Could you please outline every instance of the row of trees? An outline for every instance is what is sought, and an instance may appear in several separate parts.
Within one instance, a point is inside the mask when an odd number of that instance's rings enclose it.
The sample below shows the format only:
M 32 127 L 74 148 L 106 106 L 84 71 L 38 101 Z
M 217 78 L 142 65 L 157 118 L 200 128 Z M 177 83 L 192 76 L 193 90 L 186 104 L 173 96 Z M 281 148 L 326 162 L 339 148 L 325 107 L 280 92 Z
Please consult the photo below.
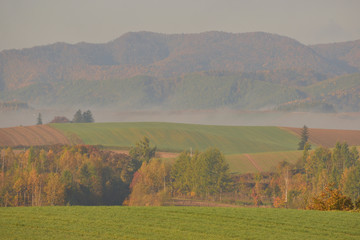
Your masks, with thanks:
M 141 167 L 135 174 L 130 187 L 132 191 L 126 204 L 133 205 L 162 205 L 169 197 L 182 196 L 196 196 L 207 199 L 218 196 L 221 200 L 221 194 L 229 190 L 231 185 L 231 181 L 229 173 L 229 168 L 222 153 L 217 148 L 210 148 L 204 152 L 195 152 L 195 155 L 188 152 L 183 152 L 176 160 L 174 164 L 154 158 L 156 147 L 150 147 L 150 140 L 145 137 L 134 146 L 129 153 L 133 160 L 142 163 Z
M 61 205 L 67 204 L 74 205 L 120 205 L 129 194 L 129 186 L 136 171 L 140 164 L 126 155 L 107 151 L 102 151 L 95 147 L 77 145 L 79 146 L 56 146 L 36 148 L 30 148 L 25 151 L 15 151 L 10 148 L 2 149 L 1 153 L 0 206 L 28 206 Z
M 72 121 L 74 123 L 90 123 L 94 122 L 94 119 L 90 110 L 88 110 L 82 113 L 83 112 L 79 109 L 75 114 Z
M 221 194 L 230 190 L 232 186 L 229 171 L 229 167 L 223 154 L 217 148 L 211 148 L 201 153 L 196 151 L 193 156 L 188 152 L 183 152 L 177 159 L 171 170 L 170 184 L 172 188 L 172 193 L 176 195 L 194 195 L 206 197 L 218 195 L 221 201 Z
M 182 152 L 174 162 L 161 160 L 155 158 L 156 147 L 151 147 L 149 139 L 145 137 L 130 149 L 129 156 L 108 151 L 102 151 L 95 147 L 87 146 L 56 146 L 37 148 L 31 148 L 24 151 L 13 151 L 10 147 L 1 151 L 0 205 L 5 206 L 29 206 L 75 204 L 82 205 L 118 205 L 124 203 L 130 205 L 161 205 L 176 197 L 220 201 L 227 201 L 244 204 L 251 200 L 253 205 L 271 204 L 275 207 L 304 208 L 326 210 L 340 209 L 345 210 L 351 209 L 360 204 L 360 168 L 359 153 L 355 147 L 350 148 L 346 143 L 337 143 L 333 150 L 321 146 L 310 152 L 310 146 L 307 142 L 304 147 L 302 158 L 295 164 L 280 162 L 274 171 L 268 173 L 248 174 L 233 176 L 229 175 L 229 167 L 223 154 L 217 148 L 210 148 L 203 152 L 197 151 L 193 154 L 188 152 Z
M 182 152 L 173 165 L 166 162 L 154 158 L 149 161 L 144 161 L 140 169 L 135 175 L 130 187 L 132 191 L 129 198 L 128 205 L 162 205 L 169 197 L 184 196 L 198 197 L 204 199 L 217 198 L 221 201 L 221 193 L 231 190 L 231 179 L 228 170 L 229 168 L 223 155 L 217 148 L 210 148 L 202 153 L 196 152 L 193 156 L 188 152 Z
M 186 197 L 211 200 L 228 200 L 234 203 L 239 202 L 244 203 L 250 199 L 255 206 L 270 203 L 276 207 L 304 208 L 315 209 L 351 209 L 354 203 L 360 202 L 360 170 L 359 153 L 355 147 L 350 148 L 346 143 L 337 143 L 333 150 L 323 147 L 310 151 L 311 145 L 306 141 L 301 159 L 295 165 L 284 161 L 279 163 L 272 173 L 260 173 L 253 175 L 230 177 L 228 165 L 224 157 L 218 149 L 211 148 L 203 152 L 197 152 L 193 154 L 182 152 L 173 164 L 152 158 L 155 154 L 155 148 L 150 148 L 148 139 L 146 138 L 130 151 L 133 157 L 144 163 L 134 177 L 131 186 L 132 191 L 127 204 L 132 205 L 159 205 L 174 197 Z M 331 206 L 324 203 L 331 203 Z
M 90 123 L 94 122 L 94 119 L 92 114 L 90 110 L 88 110 L 82 113 L 83 112 L 79 109 L 74 115 L 73 120 L 71 121 L 65 117 L 63 116 L 55 116 L 53 120 L 49 123 L 71 123 L 69 122 L 78 123 Z M 37 119 L 37 125 L 41 125 L 43 124 L 42 117 L 41 113 L 39 113 Z
M 277 207 L 307 208 L 314 209 L 320 209 L 319 205 L 314 203 L 324 202 L 324 195 L 333 201 L 337 198 L 330 196 L 337 196 L 339 201 L 344 197 L 348 197 L 351 202 L 354 203 L 359 200 L 360 194 L 360 168 L 359 153 L 355 147 L 350 148 L 347 143 L 337 143 L 333 150 L 323 147 L 319 147 L 310 152 L 310 144 L 306 143 L 304 149 L 302 158 L 295 164 L 284 162 L 279 163 L 276 170 L 272 173 L 267 182 L 263 181 L 260 195 L 267 198 Z M 350 207 L 343 206 L 343 210 Z

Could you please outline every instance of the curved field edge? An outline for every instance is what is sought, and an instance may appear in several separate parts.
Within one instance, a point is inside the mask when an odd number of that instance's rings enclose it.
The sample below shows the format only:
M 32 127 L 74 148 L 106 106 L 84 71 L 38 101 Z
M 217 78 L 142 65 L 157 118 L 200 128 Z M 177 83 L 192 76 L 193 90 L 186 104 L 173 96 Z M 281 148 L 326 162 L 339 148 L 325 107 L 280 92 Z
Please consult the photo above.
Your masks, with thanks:
M 17 146 L 36 146 L 58 144 L 70 144 L 70 142 L 66 136 L 60 131 L 55 128 L 53 128 L 48 125 L 37 125 L 35 126 L 18 127 L 4 128 L 0 128 L 0 146 L 8 146 L 12 147 Z
M 222 126 L 206 125 L 188 124 L 147 122 L 141 123 L 101 123 L 79 124 L 51 124 L 50 126 L 61 131 L 67 136 L 76 135 L 83 143 L 91 145 L 101 145 L 109 147 L 131 147 L 140 139 L 144 136 L 148 137 L 153 145 L 156 145 L 160 151 L 179 152 L 192 149 L 202 151 L 209 147 L 216 147 L 226 154 L 265 152 L 288 151 L 296 150 L 299 139 L 297 136 L 277 127 L 260 127 L 238 126 Z
M 312 144 L 331 148 L 335 146 L 336 142 L 347 142 L 349 146 L 360 146 L 360 130 L 349 130 L 327 129 L 323 129 L 309 128 L 309 139 Z M 299 137 L 301 136 L 302 128 L 281 127 L 281 129 L 283 129 L 295 135 L 295 136 Z
M 357 225 L 360 221 L 360 214 L 347 212 L 328 212 L 282 209 L 258 208 L 230 208 L 208 207 L 94 207 L 32 207 L 0 208 L 0 239 L 135 239 L 262 239 L 360 239 L 360 229 Z

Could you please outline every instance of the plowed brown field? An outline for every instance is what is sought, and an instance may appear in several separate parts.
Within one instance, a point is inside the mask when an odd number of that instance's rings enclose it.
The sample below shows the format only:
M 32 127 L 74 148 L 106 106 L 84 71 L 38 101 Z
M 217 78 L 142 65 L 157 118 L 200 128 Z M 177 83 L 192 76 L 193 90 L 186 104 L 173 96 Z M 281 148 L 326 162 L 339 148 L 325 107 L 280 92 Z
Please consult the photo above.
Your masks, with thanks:
M 47 125 L 38 125 L 36 126 L 19 127 L 5 128 L 0 128 L 0 146 L 31 146 L 42 145 L 63 144 L 68 144 L 70 143 L 66 136 L 59 131 Z
M 335 146 L 336 142 L 347 142 L 349 146 L 360 146 L 360 130 L 345 130 L 323 129 L 317 129 L 309 128 L 309 138 L 310 142 L 314 143 L 314 144 L 326 147 L 330 147 L 330 148 Z M 287 130 L 297 135 L 297 136 L 301 136 L 302 128 L 294 128 L 284 127 L 283 129 Z

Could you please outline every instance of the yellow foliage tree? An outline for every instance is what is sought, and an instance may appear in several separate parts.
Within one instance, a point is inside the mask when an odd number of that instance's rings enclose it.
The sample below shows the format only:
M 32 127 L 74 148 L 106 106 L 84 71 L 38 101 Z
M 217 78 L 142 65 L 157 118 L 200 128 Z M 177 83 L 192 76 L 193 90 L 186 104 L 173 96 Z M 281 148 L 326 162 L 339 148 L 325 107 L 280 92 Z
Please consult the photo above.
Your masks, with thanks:
M 57 173 L 50 173 L 48 177 L 48 181 L 46 186 L 45 189 L 46 196 L 47 202 L 50 205 L 63 205 L 64 203 L 64 185 L 65 184 L 61 183 L 60 175 Z
M 148 163 L 144 162 L 139 170 L 135 174 L 132 182 L 130 186 L 132 190 L 128 201 L 128 205 L 133 206 L 158 206 L 163 205 L 166 197 L 166 180 L 169 176 L 169 168 L 165 164 L 165 163 L 158 159 L 153 159 Z

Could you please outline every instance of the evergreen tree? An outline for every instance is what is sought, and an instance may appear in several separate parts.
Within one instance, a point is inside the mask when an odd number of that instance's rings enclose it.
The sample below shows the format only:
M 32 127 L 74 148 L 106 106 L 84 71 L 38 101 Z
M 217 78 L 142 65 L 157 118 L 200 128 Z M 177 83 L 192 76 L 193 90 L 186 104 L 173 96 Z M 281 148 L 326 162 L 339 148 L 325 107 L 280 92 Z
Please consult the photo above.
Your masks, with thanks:
M 92 114 L 90 110 L 88 110 L 82 114 L 82 116 L 83 122 L 87 123 L 91 123 L 95 121 L 94 120 Z
M 41 113 L 39 113 L 37 119 L 37 125 L 42 125 L 43 123 L 42 122 L 42 118 Z
M 74 123 L 82 123 L 83 121 L 83 116 L 81 110 L 79 109 L 75 114 L 72 121 Z
M 136 142 L 136 146 L 131 148 L 129 154 L 132 158 L 140 162 L 144 162 L 148 163 L 151 159 L 151 158 L 155 157 L 156 147 L 150 148 L 150 140 L 146 137 L 145 137 L 137 143 Z
M 298 145 L 298 147 L 299 145 L 298 150 L 304 150 L 305 145 L 308 141 L 309 136 L 308 129 L 306 125 L 305 124 L 302 130 L 301 136 L 301 140 Z

